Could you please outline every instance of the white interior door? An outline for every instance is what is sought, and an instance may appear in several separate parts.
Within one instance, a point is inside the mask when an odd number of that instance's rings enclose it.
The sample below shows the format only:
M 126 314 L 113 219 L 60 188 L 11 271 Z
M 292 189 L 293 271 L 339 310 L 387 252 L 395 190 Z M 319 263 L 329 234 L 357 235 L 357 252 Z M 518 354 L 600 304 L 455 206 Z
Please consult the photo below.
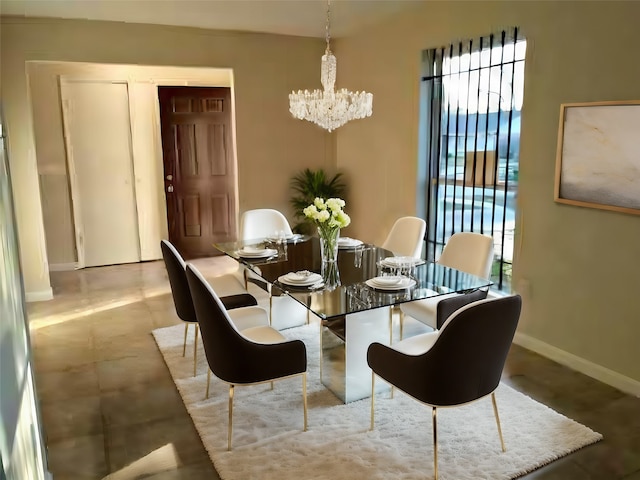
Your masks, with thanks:
M 74 216 L 79 267 L 137 262 L 141 260 L 134 185 L 128 93 L 126 83 L 86 81 L 73 81 L 61 79 L 61 93 Z

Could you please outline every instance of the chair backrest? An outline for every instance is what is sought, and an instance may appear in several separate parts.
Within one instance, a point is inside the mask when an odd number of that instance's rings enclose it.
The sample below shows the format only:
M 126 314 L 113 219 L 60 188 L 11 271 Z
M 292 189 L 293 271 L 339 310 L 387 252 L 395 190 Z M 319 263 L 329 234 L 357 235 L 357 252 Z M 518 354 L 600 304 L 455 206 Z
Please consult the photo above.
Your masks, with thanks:
M 423 355 L 421 369 L 424 381 L 420 391 L 416 392 L 416 398 L 431 405 L 444 406 L 463 404 L 482 397 L 494 391 L 498 386 L 507 356 L 518 324 L 521 308 L 521 297 L 517 295 L 483 300 L 468 305 L 456 311 L 444 324 L 434 345 Z
M 401 256 L 409 256 L 417 258 L 421 257 L 423 243 L 426 230 L 426 223 L 422 218 L 408 216 L 399 218 L 394 224 L 382 246 L 384 248 L 391 251 L 396 255 Z
M 231 383 L 246 383 L 253 380 L 253 370 L 246 359 L 251 358 L 249 350 L 251 342 L 239 333 L 229 316 L 222 302 L 210 285 L 193 265 L 187 263 L 186 270 L 186 275 L 200 329 L 206 357 L 213 374 L 222 380 Z
M 494 254 L 493 249 L 493 238 L 489 236 L 470 232 L 460 232 L 452 235 L 447 242 L 437 262 L 448 267 L 453 268 L 486 279 L 490 278 Z
M 455 312 L 461 308 L 471 303 L 485 299 L 488 293 L 487 289 L 480 289 L 467 293 L 465 293 L 442 299 L 437 303 L 436 310 L 436 329 L 440 330 L 448 318 Z
M 185 272 L 185 263 L 182 257 L 171 243 L 165 240 L 161 240 L 161 249 L 165 265 L 168 275 L 172 294 L 177 315 L 181 320 L 189 322 L 195 322 L 197 321 L 189 287 Z
M 240 225 L 240 240 L 261 239 L 278 233 L 282 231 L 286 235 L 292 235 L 292 230 L 285 216 L 279 211 L 272 209 L 256 209 L 245 211 L 241 218 Z

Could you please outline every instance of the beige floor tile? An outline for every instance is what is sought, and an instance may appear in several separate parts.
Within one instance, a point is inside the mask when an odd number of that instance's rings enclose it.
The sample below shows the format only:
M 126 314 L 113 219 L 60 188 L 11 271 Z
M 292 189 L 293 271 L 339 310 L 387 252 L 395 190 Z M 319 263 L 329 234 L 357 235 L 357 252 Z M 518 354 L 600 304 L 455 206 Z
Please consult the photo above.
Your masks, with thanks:
M 126 388 L 138 384 L 144 384 L 160 380 L 170 379 L 170 376 L 159 351 L 154 353 L 142 356 L 132 357 L 127 357 L 111 360 L 107 360 L 96 363 L 99 385 L 101 392 Z
M 80 366 L 94 363 L 94 351 L 92 346 L 86 345 L 79 346 L 71 345 L 67 345 L 47 346 L 37 346 L 33 352 L 34 364 L 37 372 L 49 372 L 67 370 Z
M 39 398 L 41 402 L 46 403 L 62 400 L 95 395 L 100 395 L 96 368 L 94 363 L 87 363 L 87 364 L 71 367 L 65 370 L 52 371 L 48 372 L 44 371 L 40 371 L 36 378 L 36 386 Z
M 95 357 L 96 361 L 112 360 L 130 357 L 145 357 L 149 355 L 154 355 L 159 350 L 152 335 L 148 333 L 142 334 L 132 333 L 117 336 L 97 337 L 95 343 Z
M 47 440 L 53 442 L 83 436 L 101 434 L 103 431 L 103 426 L 101 408 L 101 399 L 99 395 L 85 396 L 49 402 L 41 402 L 41 409 L 42 416 L 45 427 Z
M 146 457 L 151 458 L 164 452 L 167 465 L 172 463 L 177 467 L 201 463 L 209 459 L 190 418 L 183 407 L 183 413 L 167 419 L 152 421 L 135 425 L 111 426 L 107 428 L 110 467 L 112 471 L 116 471 Z M 153 464 L 149 461 L 149 467 L 153 469 Z
M 55 480 L 96 480 L 104 478 L 108 474 L 108 469 L 105 454 L 105 443 L 103 434 L 87 436 L 79 436 L 64 440 L 48 443 L 48 453 L 49 469 Z
M 173 382 L 170 378 L 147 383 L 132 383 L 129 387 L 102 393 L 102 411 L 105 424 L 109 426 L 132 426 L 148 422 L 185 415 L 186 410 Z

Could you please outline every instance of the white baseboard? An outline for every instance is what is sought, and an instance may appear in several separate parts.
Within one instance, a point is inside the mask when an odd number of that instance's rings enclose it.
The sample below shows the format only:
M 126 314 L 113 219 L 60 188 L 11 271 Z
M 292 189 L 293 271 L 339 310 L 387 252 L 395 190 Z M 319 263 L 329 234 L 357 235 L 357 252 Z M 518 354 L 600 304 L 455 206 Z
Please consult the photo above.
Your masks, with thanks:
M 514 343 L 586 375 L 636 397 L 640 397 L 640 382 L 617 372 L 560 349 L 537 339 L 522 333 L 517 332 L 514 338 Z
M 49 271 L 72 271 L 77 269 L 77 263 L 75 262 L 71 262 L 69 263 L 68 263 L 49 264 Z
M 44 290 L 32 292 L 25 292 L 25 298 L 26 302 L 32 302 L 45 301 L 53 299 L 52 287 Z

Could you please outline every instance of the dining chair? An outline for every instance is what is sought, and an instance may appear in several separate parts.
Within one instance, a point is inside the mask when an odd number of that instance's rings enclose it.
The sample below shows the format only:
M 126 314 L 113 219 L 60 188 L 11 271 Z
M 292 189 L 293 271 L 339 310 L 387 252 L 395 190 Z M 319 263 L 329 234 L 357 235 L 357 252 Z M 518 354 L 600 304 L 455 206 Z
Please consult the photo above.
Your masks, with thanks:
M 197 350 L 198 324 L 185 272 L 185 262 L 173 244 L 166 240 L 161 240 L 161 249 L 170 284 L 175 309 L 178 316 L 185 324 L 183 351 L 183 357 L 186 353 L 186 343 L 189 325 L 193 323 L 195 327 L 194 350 L 194 376 L 196 375 L 197 361 Z M 221 297 L 221 300 L 228 310 L 258 305 L 255 297 L 247 293 Z M 244 311 L 238 313 L 238 320 L 246 329 L 254 324 L 250 317 L 258 315 L 256 310 Z
M 404 256 L 416 258 L 421 258 L 426 228 L 426 221 L 420 218 L 411 216 L 405 216 L 396 220 L 381 247 L 390 251 L 396 256 Z M 398 306 L 391 306 L 389 310 L 390 334 L 390 340 L 393 336 L 393 323 L 394 313 L 399 313 L 400 317 L 400 330 L 402 333 L 403 327 L 403 323 L 402 312 Z
M 229 397 L 228 410 L 229 416 L 227 449 L 231 450 L 232 443 L 234 390 L 236 385 L 254 385 L 301 375 L 302 379 L 304 430 L 307 431 L 307 407 L 306 384 L 307 355 L 304 343 L 300 340 L 287 340 L 280 332 L 269 326 L 259 326 L 239 331 L 233 323 L 220 299 L 208 283 L 193 265 L 187 264 L 186 274 L 198 322 L 201 330 L 206 358 L 209 366 L 207 391 L 211 373 L 229 385 Z
M 388 234 L 381 247 L 391 251 L 395 256 L 408 256 L 416 258 L 421 258 L 422 250 L 426 228 L 426 221 L 420 218 L 407 216 L 397 219 Z
M 437 262 L 442 265 L 485 279 L 489 279 L 491 274 L 491 268 L 493 261 L 493 240 L 491 236 L 468 232 L 460 232 L 452 235 L 447 242 Z M 448 294 L 401 304 L 401 324 L 405 314 L 433 328 L 437 328 L 436 320 L 437 316 L 437 305 L 442 300 L 458 294 Z
M 268 310 L 270 324 L 275 325 L 274 321 L 278 322 L 279 329 L 302 325 L 309 321 L 307 309 L 286 295 L 278 296 L 273 296 L 271 292 L 271 286 L 256 274 L 240 264 L 236 273 L 238 280 L 242 282 L 244 288 L 256 297 L 261 305 Z M 244 241 L 278 236 L 282 234 L 287 237 L 293 235 L 289 222 L 279 210 L 265 208 L 245 211 L 241 217 L 240 224 L 240 240 Z
M 521 299 L 519 294 L 505 297 L 487 299 L 472 303 L 456 311 L 445 321 L 440 330 L 415 336 L 399 342 L 390 347 L 376 342 L 369 346 L 367 352 L 367 362 L 372 371 L 372 387 L 370 429 L 374 429 L 374 396 L 376 375 L 415 399 L 431 407 L 432 419 L 435 479 L 438 480 L 437 408 L 459 406 L 491 395 L 492 403 L 502 450 L 506 451 L 500 423 L 495 394 L 518 323 L 521 309 Z
M 292 230 L 288 221 L 284 215 L 279 211 L 274 209 L 254 209 L 245 211 L 241 217 L 240 226 L 240 236 L 241 240 L 258 239 L 262 239 L 282 233 L 287 236 L 292 235 Z

